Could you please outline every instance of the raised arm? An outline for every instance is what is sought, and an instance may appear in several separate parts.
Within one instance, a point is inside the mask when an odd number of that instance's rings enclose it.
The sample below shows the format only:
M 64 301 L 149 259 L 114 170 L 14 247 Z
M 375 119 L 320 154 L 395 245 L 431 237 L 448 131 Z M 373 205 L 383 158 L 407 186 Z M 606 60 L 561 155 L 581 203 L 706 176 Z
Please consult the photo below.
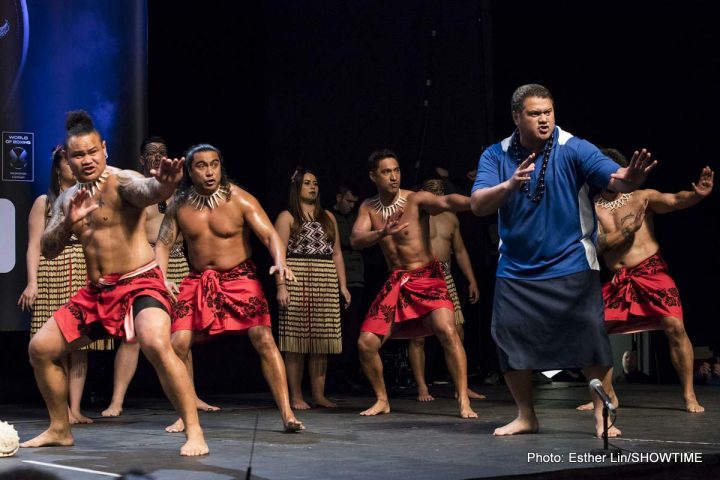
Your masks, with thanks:
M 535 168 L 535 154 L 530 154 L 517 168 L 511 177 L 505 181 L 494 186 L 476 189 L 471 195 L 470 201 L 473 214 L 477 216 L 484 216 L 494 214 L 506 201 L 511 194 L 519 189 L 523 182 L 530 182 L 531 174 Z
M 479 291 L 472 267 L 472 263 L 464 243 L 460 230 L 459 221 L 454 224 L 454 230 L 452 240 L 452 246 L 458 266 L 465 277 L 468 283 L 469 299 L 472 304 L 476 303 L 479 299 Z
M 353 226 L 350 240 L 352 248 L 358 250 L 371 247 L 375 244 L 382 238 L 388 235 L 392 235 L 404 229 L 409 225 L 407 222 L 402 224 L 398 222 L 403 212 L 399 212 L 387 220 L 383 228 L 379 230 L 372 230 L 372 224 L 370 214 L 370 208 L 366 199 L 361 205 L 359 209 L 358 216 Z
M 122 198 L 138 208 L 144 208 L 148 206 L 168 199 L 173 193 L 183 174 L 182 166 L 185 159 L 171 159 L 163 158 L 157 170 L 153 169 L 149 172 L 154 176 L 147 178 L 132 170 L 121 170 L 117 175 L 119 186 L 118 190 Z
M 655 190 L 647 190 L 648 193 L 649 207 L 654 213 L 666 213 L 682 209 L 688 208 L 697 204 L 704 199 L 709 196 L 713 189 L 714 177 L 714 173 L 707 165 L 701 172 L 698 182 L 692 184 L 693 191 L 683 191 L 676 193 L 662 193 Z
M 608 190 L 615 192 L 627 193 L 635 190 L 641 186 L 645 181 L 648 175 L 657 165 L 657 161 L 652 159 L 651 153 L 644 149 L 639 152 L 635 151 L 627 167 L 620 168 L 612 175 L 607 187 Z
M 435 195 L 429 192 L 421 191 L 412 194 L 419 207 L 423 210 L 433 215 L 448 211 L 453 212 L 466 211 L 470 210 L 470 198 L 466 196 L 455 194 L 440 196 Z
M 28 244 L 26 256 L 27 280 L 27 284 L 18 301 L 21 310 L 31 310 L 35 301 L 38 287 L 37 282 L 37 275 L 40 259 L 40 241 L 45 225 L 46 195 L 41 195 L 35 201 L 30 212 L 28 222 Z
M 350 304 L 351 300 L 351 296 L 347 288 L 345 266 L 342 254 L 342 247 L 340 239 L 340 235 L 336 220 L 333 214 L 326 211 L 332 222 L 335 231 L 335 235 L 332 258 L 335 265 L 338 277 L 338 281 L 340 292 L 345 302 L 344 307 L 347 308 Z

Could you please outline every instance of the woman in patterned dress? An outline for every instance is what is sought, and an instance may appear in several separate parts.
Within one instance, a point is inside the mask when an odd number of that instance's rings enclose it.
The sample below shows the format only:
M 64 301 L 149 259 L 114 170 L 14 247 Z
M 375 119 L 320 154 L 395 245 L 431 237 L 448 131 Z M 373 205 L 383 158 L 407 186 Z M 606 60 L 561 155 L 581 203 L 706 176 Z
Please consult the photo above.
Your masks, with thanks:
M 308 357 L 308 367 L 313 401 L 316 406 L 332 408 L 338 406 L 325 397 L 324 391 L 327 366 L 327 354 L 339 354 L 342 349 L 339 296 L 342 294 L 346 308 L 351 299 L 347 288 L 344 265 L 336 221 L 333 215 L 321 208 L 317 178 L 311 171 L 298 168 L 292 178 L 288 210 L 281 212 L 274 225 L 287 247 L 287 264 L 296 276 L 296 282 L 278 283 L 278 298 L 289 296 L 288 308 L 280 310 L 279 327 L 279 347 L 284 352 L 292 409 L 307 409 L 311 406 L 305 402 L 302 392 L 302 380 L 306 354 Z
M 52 149 L 52 162 L 50 184 L 47 194 L 39 196 L 32 206 L 28 222 L 28 245 L 26 262 L 28 282 L 17 303 L 22 310 L 32 310 L 31 329 L 31 336 L 35 334 L 55 311 L 67 302 L 72 295 L 86 283 L 86 269 L 84 256 L 81 245 L 73 236 L 71 244 L 65 248 L 59 256 L 51 260 L 42 257 L 40 250 L 40 239 L 51 214 L 53 204 L 62 191 L 74 185 L 76 181 L 66 160 L 62 144 Z M 88 350 L 112 350 L 112 339 L 97 340 L 81 350 L 73 352 L 66 357 L 64 366 L 68 372 L 70 416 L 70 423 L 92 423 L 91 419 L 82 414 L 80 407 L 87 371 Z

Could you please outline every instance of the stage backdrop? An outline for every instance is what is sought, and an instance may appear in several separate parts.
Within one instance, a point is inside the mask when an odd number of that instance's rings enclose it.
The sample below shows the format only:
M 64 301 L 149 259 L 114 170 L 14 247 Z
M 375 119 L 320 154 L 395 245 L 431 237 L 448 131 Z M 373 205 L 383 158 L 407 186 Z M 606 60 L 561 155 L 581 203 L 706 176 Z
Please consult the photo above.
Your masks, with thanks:
M 0 330 L 28 330 L 29 317 L 20 313 L 15 303 L 26 285 L 27 218 L 34 199 L 48 189 L 51 148 L 64 139 L 64 113 L 70 110 L 83 109 L 90 113 L 108 145 L 109 163 L 116 166 L 134 168 L 137 162 L 139 145 L 145 133 L 147 120 L 147 0 L 3 0 L 0 4 L 0 115 L 2 176 L 0 185 Z

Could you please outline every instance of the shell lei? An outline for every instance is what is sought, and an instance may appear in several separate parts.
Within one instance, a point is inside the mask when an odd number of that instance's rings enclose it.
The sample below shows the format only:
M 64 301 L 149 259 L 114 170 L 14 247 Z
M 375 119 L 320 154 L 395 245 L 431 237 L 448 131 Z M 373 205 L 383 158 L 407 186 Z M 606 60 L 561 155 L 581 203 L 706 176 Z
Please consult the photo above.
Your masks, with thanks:
M 108 177 L 110 173 L 106 168 L 101 175 L 96 179 L 92 181 L 88 182 L 78 182 L 79 189 L 86 190 L 89 194 L 90 197 L 93 197 L 96 192 L 99 191 L 100 185 L 105 182 Z
M 600 196 L 596 201 L 596 205 L 602 208 L 611 210 L 611 211 L 626 205 L 629 200 L 632 196 L 632 192 L 630 193 L 624 193 L 619 196 L 613 200 L 609 201 Z
M 206 207 L 212 209 L 218 206 L 222 200 L 226 200 L 229 196 L 230 192 L 227 186 L 222 185 L 210 195 L 202 195 L 197 192 L 193 186 L 188 196 L 188 202 L 197 210 L 201 210 Z

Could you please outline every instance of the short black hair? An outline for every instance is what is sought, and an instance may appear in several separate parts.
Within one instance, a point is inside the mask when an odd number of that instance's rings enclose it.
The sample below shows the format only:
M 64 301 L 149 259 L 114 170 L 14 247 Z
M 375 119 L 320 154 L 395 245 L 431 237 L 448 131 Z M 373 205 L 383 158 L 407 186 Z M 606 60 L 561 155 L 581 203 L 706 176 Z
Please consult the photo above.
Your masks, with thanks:
M 393 158 L 399 162 L 397 155 L 391 150 L 386 148 L 384 148 L 379 150 L 373 151 L 370 155 L 368 159 L 368 171 L 375 171 L 377 168 L 380 161 L 386 158 Z
M 622 167 L 627 167 L 629 163 L 625 155 L 616 149 L 612 148 L 601 148 L 601 152 L 606 156 Z

